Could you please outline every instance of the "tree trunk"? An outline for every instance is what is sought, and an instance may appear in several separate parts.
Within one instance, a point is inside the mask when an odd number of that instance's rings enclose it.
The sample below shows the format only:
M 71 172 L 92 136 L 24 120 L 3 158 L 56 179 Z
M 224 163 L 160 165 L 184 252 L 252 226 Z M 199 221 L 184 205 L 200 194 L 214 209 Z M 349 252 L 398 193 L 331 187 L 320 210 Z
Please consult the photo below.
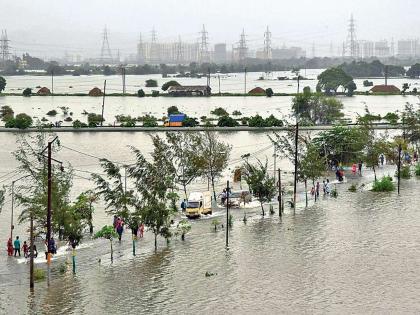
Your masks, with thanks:
M 373 165 L 374 179 L 376 183 L 377 179 L 375 165 Z
M 185 197 L 186 201 L 188 199 L 187 195 L 187 191 L 185 183 L 183 186 L 184 190 Z
M 155 251 L 157 251 L 157 233 L 155 233 L 154 236 L 154 241 Z
M 215 203 L 217 199 L 216 197 L 215 186 L 214 181 L 214 177 L 211 177 L 212 186 L 214 199 Z
M 314 189 L 315 203 L 317 200 L 317 187 L 315 185 L 315 180 L 314 178 L 312 182 L 313 184 Z
M 260 202 L 262 210 L 262 212 L 263 218 L 265 215 L 265 210 L 264 212 L 263 202 Z
M 305 195 L 306 207 L 308 207 L 308 198 L 307 185 L 307 181 L 306 178 L 304 182 L 305 186 Z
M 111 250 L 111 262 L 113 262 L 113 247 L 112 240 L 110 240 Z

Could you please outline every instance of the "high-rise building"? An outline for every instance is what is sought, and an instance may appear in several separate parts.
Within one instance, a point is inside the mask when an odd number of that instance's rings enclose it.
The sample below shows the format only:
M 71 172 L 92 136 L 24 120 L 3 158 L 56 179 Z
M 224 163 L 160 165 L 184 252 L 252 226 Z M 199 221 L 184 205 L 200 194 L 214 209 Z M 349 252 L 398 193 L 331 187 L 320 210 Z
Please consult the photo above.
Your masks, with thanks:
M 374 56 L 379 58 L 384 57 L 389 57 L 390 55 L 390 48 L 389 44 L 387 40 L 383 40 L 375 42 L 375 51 Z
M 399 40 L 397 44 L 397 56 L 400 58 L 412 58 L 418 56 L 419 50 L 419 41 L 417 40 L 412 39 L 408 39 L 406 40 Z
M 227 47 L 225 43 L 219 43 L 214 45 L 214 57 L 213 55 L 214 62 L 219 63 L 223 63 L 227 61 Z

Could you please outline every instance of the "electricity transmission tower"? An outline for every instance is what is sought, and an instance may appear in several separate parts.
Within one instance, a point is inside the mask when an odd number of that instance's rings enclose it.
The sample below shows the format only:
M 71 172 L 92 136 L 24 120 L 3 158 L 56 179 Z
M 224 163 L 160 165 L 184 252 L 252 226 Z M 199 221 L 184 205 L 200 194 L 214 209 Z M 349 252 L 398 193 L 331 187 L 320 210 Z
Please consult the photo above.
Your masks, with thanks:
M 153 28 L 151 34 L 151 41 L 149 49 L 149 61 L 152 63 L 158 63 L 160 58 L 160 54 L 157 43 L 157 33 L 154 27 Z
M 201 33 L 200 31 L 201 37 L 199 48 L 199 62 L 201 63 L 210 61 L 209 54 L 209 53 L 208 32 L 206 31 L 205 26 L 203 23 L 203 27 Z
M 355 21 L 352 13 L 351 16 L 349 23 L 347 40 L 346 45 L 346 50 L 348 54 L 351 58 L 357 58 L 358 56 L 358 47 L 356 35 L 356 30 Z
M 177 43 L 176 46 L 176 60 L 178 63 L 182 63 L 184 59 L 183 43 L 182 42 L 181 37 L 180 35 Z
M 272 50 L 271 43 L 272 45 L 271 36 L 272 35 L 271 33 L 268 26 L 264 34 L 264 58 L 267 60 L 271 60 L 272 58 Z
M 241 34 L 238 49 L 238 55 L 239 61 L 243 61 L 247 58 L 248 50 L 247 44 L 246 41 L 246 36 L 244 30 L 244 28 Z
M 108 38 L 108 31 L 106 27 L 106 25 L 103 32 L 102 46 L 101 51 L 101 56 L 100 61 L 101 59 L 101 63 L 112 63 L 113 61 L 113 59 L 109 43 Z
M 0 53 L 3 66 L 7 60 L 8 62 L 10 54 L 9 49 L 9 44 L 10 40 L 8 40 L 7 31 L 8 30 L 2 30 L 0 40 Z
M 139 63 L 144 63 L 146 58 L 146 54 L 145 47 L 142 37 L 142 36 L 141 32 L 139 36 L 139 41 L 137 47 L 137 59 Z

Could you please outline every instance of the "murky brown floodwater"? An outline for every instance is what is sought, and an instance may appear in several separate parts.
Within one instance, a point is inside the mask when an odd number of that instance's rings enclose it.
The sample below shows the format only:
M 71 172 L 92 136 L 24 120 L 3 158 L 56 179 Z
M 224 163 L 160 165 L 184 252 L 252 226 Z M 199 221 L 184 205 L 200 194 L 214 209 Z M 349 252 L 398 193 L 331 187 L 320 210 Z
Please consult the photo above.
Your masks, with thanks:
M 164 240 L 160 240 L 157 254 L 153 249 L 153 237 L 149 232 L 138 242 L 137 257 L 132 257 L 130 235 L 126 231 L 122 244 L 117 243 L 114 264 L 109 263 L 109 242 L 102 240 L 93 241 L 86 239 L 77 256 L 77 275 L 58 273 L 59 265 L 67 259 L 63 255 L 53 262 L 51 287 L 47 288 L 46 282 L 36 283 L 35 293 L 31 295 L 28 288 L 28 265 L 6 257 L 3 250 L 0 256 L 0 313 L 21 314 L 96 314 L 133 313 L 160 314 L 164 313 L 215 314 L 336 313 L 418 313 L 420 309 L 420 223 L 419 218 L 420 182 L 417 178 L 402 182 L 402 194 L 399 198 L 396 193 L 377 194 L 370 192 L 349 193 L 345 185 L 339 187 L 339 199 L 324 199 L 306 209 L 301 205 L 294 215 L 286 206 L 286 213 L 282 220 L 275 216 L 260 217 L 259 208 L 247 210 L 249 220 L 246 225 L 241 221 L 245 210 L 233 210 L 235 221 L 230 236 L 230 248 L 225 249 L 225 231 L 213 232 L 210 226 L 211 218 L 193 221 L 192 232 L 186 236 L 185 243 L 178 238 L 167 245 Z M 78 143 L 80 150 L 118 160 L 130 159 L 123 144 L 127 142 L 147 146 L 146 140 L 136 135 L 121 134 L 121 139 L 107 138 L 106 145 L 98 145 L 101 136 L 63 135 L 62 144 Z M 14 139 L 3 138 L 5 146 L 0 151 L 1 171 L 6 170 L 5 163 L 13 169 L 14 162 L 7 159 L 6 148 L 13 148 Z M 9 211 L 7 206 L 0 215 L 1 244 L 4 245 L 8 233 Z M 74 163 L 79 158 L 79 165 L 95 164 L 94 160 L 62 151 L 60 158 L 67 157 Z M 99 205 L 95 217 L 95 225 L 99 226 L 110 222 Z M 245 134 L 264 148 L 265 137 Z M 225 212 L 221 209 L 213 215 L 225 221 Z M 235 156 L 249 149 L 241 142 Z M 230 135 L 230 141 L 239 141 L 244 134 Z M 88 187 L 87 181 L 75 181 L 76 185 L 84 185 L 78 189 Z M 211 277 L 204 276 L 207 271 L 216 274 Z M 17 233 L 24 234 L 24 227 L 19 227 Z M 97 141 L 86 142 L 87 137 L 93 137 Z M 46 268 L 44 262 L 36 267 Z M 385 171 L 393 174 L 393 167 Z M 85 166 L 96 171 L 95 166 Z M 271 151 L 263 153 L 270 157 Z

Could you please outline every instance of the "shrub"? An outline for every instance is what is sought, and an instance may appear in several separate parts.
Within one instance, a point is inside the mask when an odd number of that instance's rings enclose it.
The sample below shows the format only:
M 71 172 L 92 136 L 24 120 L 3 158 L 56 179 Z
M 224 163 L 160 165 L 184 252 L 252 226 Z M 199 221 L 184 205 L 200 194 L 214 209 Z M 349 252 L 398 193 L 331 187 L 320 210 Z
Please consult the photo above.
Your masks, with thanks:
M 373 186 L 372 191 L 377 192 L 388 192 L 393 191 L 395 190 L 395 186 L 389 176 L 385 176 L 387 177 L 384 177 L 380 180 L 378 182 L 378 180 L 373 183 Z
M 403 166 L 401 169 L 401 178 L 406 179 L 407 179 L 411 178 L 411 173 L 410 166 Z
M 195 127 L 199 124 L 196 118 L 190 117 L 187 116 L 184 120 L 183 123 L 183 127 Z
M 30 88 L 25 88 L 22 93 L 22 95 L 26 97 L 31 96 L 32 92 L 32 89 Z
M 66 122 L 72 122 L 73 120 L 71 117 L 67 117 L 63 120 Z
M 167 82 L 162 85 L 162 89 L 163 91 L 167 91 L 170 87 L 175 86 L 180 86 L 180 85 L 177 81 L 173 80 Z
M 75 120 L 72 125 L 74 129 L 75 127 L 76 129 L 80 128 L 86 128 L 87 126 L 87 124 L 82 122 L 79 120 Z
M 6 122 L 14 117 L 14 112 L 10 106 L 4 105 L 6 106 L 2 106 L 0 110 L 0 117 L 2 120 L 2 121 Z
M 267 88 L 265 91 L 267 97 L 272 97 L 274 94 L 273 90 L 271 89 L 273 88 Z
M 46 276 L 46 274 L 45 270 L 41 269 L 36 269 L 38 268 L 34 269 L 34 280 L 37 281 L 45 280 Z
M 229 116 L 221 116 L 218 121 L 217 126 L 222 127 L 235 127 L 239 126 L 239 124 L 236 120 Z
M 420 163 L 418 163 L 415 167 L 415 174 L 416 176 L 420 176 Z
M 155 90 L 153 90 L 152 93 L 152 97 L 158 97 L 160 93 L 159 91 Z
M 212 115 L 219 116 L 219 117 L 222 116 L 227 116 L 229 115 L 227 111 L 223 108 L 219 107 L 220 108 L 217 108 L 212 111 L 211 112 Z
M 158 87 L 158 82 L 156 80 L 150 79 L 145 81 L 146 83 L 146 85 L 144 86 L 149 87 Z
M 351 185 L 348 190 L 348 191 L 352 192 L 356 192 L 357 191 L 357 187 L 356 184 L 351 184 Z
M 54 109 L 49 111 L 48 111 L 46 115 L 51 116 L 56 116 L 57 115 L 57 111 Z
M 167 112 L 168 116 L 171 115 L 175 114 L 179 114 L 179 110 L 178 110 L 177 106 L 170 106 L 169 108 L 168 106 Z
M 5 125 L 6 128 L 11 128 L 26 129 L 32 126 L 33 122 L 32 118 L 28 115 L 23 113 L 16 115 L 16 117 L 8 120 Z
M 89 113 L 87 118 L 89 127 L 95 127 L 99 125 L 100 125 L 101 121 L 102 122 L 106 120 L 101 118 L 103 117 L 99 114 L 91 113 Z
M 158 125 L 157 118 L 153 116 L 147 115 L 143 117 L 143 127 L 157 127 Z
M 233 111 L 232 115 L 235 116 L 241 116 L 242 114 L 240 111 L 236 110 L 234 111 Z
M 261 116 L 257 114 L 256 116 L 253 116 L 249 118 L 248 123 L 249 127 L 258 127 L 263 128 L 261 127 L 266 127 L 266 124 L 265 119 Z
M 145 93 L 143 89 L 139 89 L 137 92 L 138 97 L 145 97 Z
M 280 121 L 282 120 L 276 118 L 272 113 L 268 118 L 265 119 L 265 126 L 268 127 L 282 127 L 283 125 L 283 121 Z

